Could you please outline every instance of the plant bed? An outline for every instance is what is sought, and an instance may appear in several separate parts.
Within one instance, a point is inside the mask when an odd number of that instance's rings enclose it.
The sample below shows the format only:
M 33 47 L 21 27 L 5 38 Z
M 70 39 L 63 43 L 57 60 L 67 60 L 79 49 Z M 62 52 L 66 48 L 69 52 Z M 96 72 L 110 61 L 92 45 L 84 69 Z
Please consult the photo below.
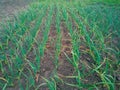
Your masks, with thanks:
M 50 0 L 50 2 L 46 1 L 37 1 L 33 3 L 25 10 L 19 15 L 14 18 L 10 21 L 9 20 L 4 23 L 1 23 L 0 38 L 0 89 L 6 90 L 89 90 L 87 89 L 94 90 L 119 90 L 120 86 L 120 45 L 119 41 L 120 37 L 119 38 L 120 33 L 119 31 L 120 19 L 119 14 L 120 16 L 120 7 L 118 6 L 102 4 L 87 4 L 77 1 L 62 1 L 64 0 L 58 1 Z

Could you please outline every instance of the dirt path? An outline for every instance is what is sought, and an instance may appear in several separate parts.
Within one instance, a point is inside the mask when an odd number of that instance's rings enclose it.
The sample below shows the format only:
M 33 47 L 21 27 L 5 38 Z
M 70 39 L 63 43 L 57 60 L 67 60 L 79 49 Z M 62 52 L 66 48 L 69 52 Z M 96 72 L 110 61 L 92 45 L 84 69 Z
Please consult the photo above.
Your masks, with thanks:
M 8 16 L 12 16 L 14 13 L 18 12 L 18 10 L 24 9 L 31 1 L 32 3 L 32 0 L 0 0 L 0 21 L 3 17 L 4 18 Z

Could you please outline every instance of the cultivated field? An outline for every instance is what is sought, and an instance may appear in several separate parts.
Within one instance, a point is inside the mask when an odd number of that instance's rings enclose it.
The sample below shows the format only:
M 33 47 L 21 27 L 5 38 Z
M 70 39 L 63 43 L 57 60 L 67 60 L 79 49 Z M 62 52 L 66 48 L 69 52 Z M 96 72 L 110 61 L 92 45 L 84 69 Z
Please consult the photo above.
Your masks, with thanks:
M 102 0 L 95 2 L 95 0 L 37 0 L 30 4 L 27 9 L 16 14 L 12 20 L 10 19 L 0 22 L 0 83 L 0 90 L 119 90 L 120 88 L 120 41 L 119 43 L 120 37 L 120 7 L 119 3 L 111 0 L 102 1 Z

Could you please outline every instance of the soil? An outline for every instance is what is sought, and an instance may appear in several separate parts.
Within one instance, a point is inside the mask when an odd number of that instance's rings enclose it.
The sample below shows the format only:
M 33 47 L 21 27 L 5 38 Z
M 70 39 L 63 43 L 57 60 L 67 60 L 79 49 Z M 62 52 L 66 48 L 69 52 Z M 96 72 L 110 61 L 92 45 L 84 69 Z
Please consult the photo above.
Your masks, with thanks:
M 20 10 L 26 8 L 29 3 L 33 1 L 31 0 L 0 0 L 0 22 L 1 20 L 1 19 L 5 18 L 9 16 L 9 17 L 14 16 L 14 14 L 18 12 Z

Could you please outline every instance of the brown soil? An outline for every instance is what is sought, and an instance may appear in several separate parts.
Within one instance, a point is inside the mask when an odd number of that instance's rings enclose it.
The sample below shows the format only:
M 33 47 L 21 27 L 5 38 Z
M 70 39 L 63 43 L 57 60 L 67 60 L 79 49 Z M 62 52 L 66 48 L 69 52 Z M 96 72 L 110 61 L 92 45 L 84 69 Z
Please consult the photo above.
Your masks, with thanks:
M 75 79 L 64 78 L 67 76 L 73 76 L 74 70 L 74 68 L 73 67 L 67 59 L 67 58 L 64 53 L 66 53 L 68 56 L 69 57 L 71 58 L 72 56 L 71 52 L 72 48 L 71 38 L 69 34 L 69 32 L 66 27 L 64 22 L 62 22 L 61 25 L 61 35 L 62 33 L 61 44 L 62 44 L 61 47 L 61 52 L 59 58 L 59 62 L 58 73 L 59 77 L 61 77 L 64 81 L 68 83 L 75 84 Z M 65 84 L 59 83 L 61 84 L 56 85 L 58 86 L 58 90 L 78 90 L 76 88 L 69 86 Z
M 41 66 L 40 64 L 41 68 L 40 67 L 41 71 L 40 69 L 40 75 L 48 79 L 52 74 L 54 69 L 54 63 L 52 62 L 54 62 L 55 48 L 55 44 L 56 34 L 56 30 L 54 25 L 51 25 L 50 31 L 48 37 L 49 35 L 48 40 L 49 41 L 47 41 L 45 50 L 44 55 L 41 60 Z

